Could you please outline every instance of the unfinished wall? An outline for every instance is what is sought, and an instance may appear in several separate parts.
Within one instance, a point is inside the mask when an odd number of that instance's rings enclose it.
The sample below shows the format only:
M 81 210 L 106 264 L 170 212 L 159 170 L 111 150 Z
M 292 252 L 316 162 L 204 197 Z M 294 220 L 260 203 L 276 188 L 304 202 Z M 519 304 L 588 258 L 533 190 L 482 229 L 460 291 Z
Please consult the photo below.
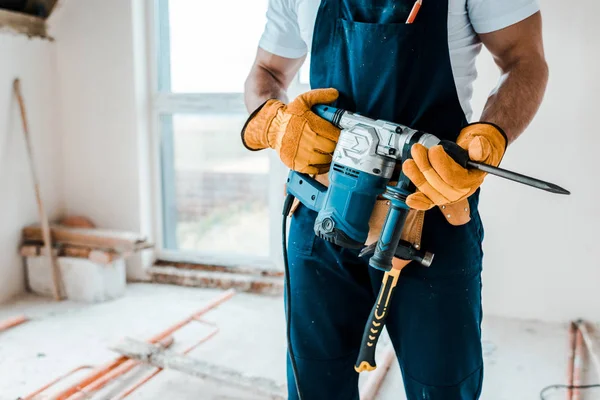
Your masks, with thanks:
M 24 290 L 24 278 L 22 261 L 18 253 L 21 229 L 24 225 L 38 222 L 38 215 L 30 169 L 28 164 L 24 139 L 18 108 L 12 92 L 13 79 L 18 76 L 21 80 L 22 89 L 26 104 L 37 168 L 47 211 L 51 216 L 57 216 L 61 209 L 62 189 L 61 148 L 59 132 L 57 128 L 56 90 L 55 45 L 47 41 L 4 33 L 0 37 L 0 53 L 2 57 L 0 64 L 0 271 L 0 303 Z
M 481 214 L 486 228 L 484 270 L 484 310 L 488 313 L 510 316 L 563 321 L 579 316 L 600 321 L 600 291 L 596 288 L 600 278 L 600 260 L 597 253 L 599 236 L 600 210 L 597 204 L 600 193 L 598 154 L 600 138 L 596 122 L 599 109 L 600 71 L 600 27 L 595 18 L 600 6 L 596 0 L 582 0 L 575 9 L 562 0 L 543 0 L 542 7 L 547 58 L 550 68 L 550 80 L 545 100 L 534 122 L 527 131 L 510 149 L 503 162 L 504 167 L 556 182 L 572 191 L 571 197 L 555 196 L 490 177 L 486 181 Z M 476 93 L 476 102 L 481 108 L 489 91 L 496 83 L 497 71 L 488 55 L 480 61 L 480 78 Z
M 149 161 L 146 141 L 149 137 L 145 125 L 147 121 L 144 109 L 147 105 L 145 94 L 146 81 L 145 76 L 146 62 L 144 51 L 143 23 L 145 17 L 141 0 L 134 1 L 114 0 L 64 0 L 49 22 L 51 34 L 56 38 L 63 142 L 64 160 L 63 168 L 66 208 L 69 213 L 87 215 L 100 227 L 149 233 L 150 216 Z M 130 277 L 139 277 L 139 260 L 132 259 L 127 270 Z

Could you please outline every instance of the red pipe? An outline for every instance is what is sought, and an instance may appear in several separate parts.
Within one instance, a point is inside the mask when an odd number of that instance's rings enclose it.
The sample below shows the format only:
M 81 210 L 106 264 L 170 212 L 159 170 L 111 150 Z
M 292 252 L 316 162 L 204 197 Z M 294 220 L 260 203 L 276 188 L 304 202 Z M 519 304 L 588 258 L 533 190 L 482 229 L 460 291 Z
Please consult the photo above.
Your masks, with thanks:
M 583 336 L 580 330 L 578 328 L 576 331 L 576 343 L 574 363 L 573 386 L 581 386 L 583 381 L 584 367 L 584 353 Z M 580 389 L 574 388 L 573 391 L 572 400 L 582 400 L 582 394 Z
M 26 316 L 22 315 L 10 318 L 4 321 L 0 322 L 0 332 L 4 331 L 29 321 L 29 320 Z
M 70 400 L 81 400 L 89 398 L 90 394 L 101 389 L 114 379 L 130 371 L 142 362 L 130 359 L 119 366 L 113 369 L 93 382 L 83 388 L 73 395 L 67 398 Z M 159 342 L 159 346 L 166 348 L 170 347 L 174 341 L 171 335 Z
M 576 342 L 576 338 L 577 328 L 574 322 L 571 322 L 569 328 L 569 347 L 567 371 L 567 386 L 573 386 L 574 376 L 574 365 Z M 573 389 L 567 389 L 567 395 L 566 400 L 572 400 L 573 393 Z
M 21 399 L 24 400 L 32 400 L 38 395 L 57 383 L 75 373 L 81 370 L 86 369 L 90 369 L 94 367 L 90 366 L 81 366 L 76 368 L 64 375 L 58 378 L 51 382 L 34 392 L 23 398 Z
M 97 368 L 91 373 L 80 381 L 66 389 L 53 398 L 53 400 L 66 400 L 71 396 L 92 383 L 119 366 L 129 359 L 126 357 L 122 356 L 118 358 L 102 367 Z M 187 324 L 231 298 L 235 293 L 235 289 L 229 289 L 216 298 L 191 316 L 149 339 L 148 342 L 153 343 L 159 342 Z M 47 384 L 45 388 L 49 386 Z

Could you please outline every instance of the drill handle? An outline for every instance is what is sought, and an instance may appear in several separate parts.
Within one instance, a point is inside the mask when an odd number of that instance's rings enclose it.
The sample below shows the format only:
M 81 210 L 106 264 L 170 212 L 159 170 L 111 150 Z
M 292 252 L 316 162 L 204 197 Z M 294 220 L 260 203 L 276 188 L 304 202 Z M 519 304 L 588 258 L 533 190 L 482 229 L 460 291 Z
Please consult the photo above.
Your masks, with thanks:
M 376 246 L 374 254 L 369 261 L 370 266 L 383 271 L 389 271 L 392 267 L 392 262 L 399 244 L 409 210 L 405 202 L 406 197 L 411 193 L 406 189 L 408 185 L 403 173 L 396 187 L 388 186 L 386 191 L 383 196 L 391 202 Z
M 384 327 L 389 312 L 394 291 L 397 284 L 401 269 L 393 269 L 385 273 L 379 293 L 377 302 L 374 306 L 367 322 L 363 336 L 360 351 L 355 366 L 356 372 L 371 371 L 376 369 L 375 355 L 377 344 Z
M 287 177 L 286 189 L 287 193 L 292 195 L 308 208 L 317 212 L 321 209 L 323 201 L 327 192 L 327 187 L 308 175 L 297 172 L 291 169 Z
M 444 151 L 457 163 L 465 169 L 470 168 L 469 163 L 470 160 L 468 151 L 464 149 L 454 142 L 446 140 L 441 140 L 439 144 L 443 147 Z

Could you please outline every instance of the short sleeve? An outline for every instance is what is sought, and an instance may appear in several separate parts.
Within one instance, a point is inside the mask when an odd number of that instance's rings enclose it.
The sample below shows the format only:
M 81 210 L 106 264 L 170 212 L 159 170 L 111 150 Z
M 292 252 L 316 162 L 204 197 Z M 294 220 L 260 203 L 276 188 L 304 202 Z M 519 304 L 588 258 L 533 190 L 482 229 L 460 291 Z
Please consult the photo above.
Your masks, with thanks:
M 502 29 L 526 19 L 540 10 L 539 0 L 467 0 L 469 17 L 474 30 L 479 34 L 488 33 Z
M 295 0 L 269 0 L 268 10 L 266 15 L 267 19 L 264 31 L 259 42 L 259 47 L 273 54 L 287 58 L 302 58 L 307 52 L 307 47 L 301 36 L 297 15 L 293 4 Z

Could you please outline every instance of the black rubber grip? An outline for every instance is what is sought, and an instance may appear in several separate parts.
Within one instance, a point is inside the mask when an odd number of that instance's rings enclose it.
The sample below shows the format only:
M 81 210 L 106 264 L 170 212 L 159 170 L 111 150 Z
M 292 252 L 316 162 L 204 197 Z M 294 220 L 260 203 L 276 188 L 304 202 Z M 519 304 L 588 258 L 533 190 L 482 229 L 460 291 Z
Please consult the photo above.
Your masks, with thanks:
M 448 155 L 456 162 L 465 169 L 468 168 L 468 161 L 470 161 L 468 151 L 464 149 L 454 142 L 445 140 L 441 140 L 440 144 Z
M 365 328 L 359 354 L 355 366 L 356 372 L 371 371 L 376 369 L 375 353 L 377 344 L 389 312 L 394 291 L 397 284 L 400 271 L 394 269 L 384 274 L 382 284 L 378 295 L 378 299 L 371 312 Z
M 403 231 L 406 218 L 408 214 L 408 210 L 403 208 L 397 207 L 392 204 L 389 209 L 385 220 L 382 229 L 374 254 L 369 261 L 370 266 L 385 271 L 389 271 L 392 267 L 392 261 L 394 257 Z

